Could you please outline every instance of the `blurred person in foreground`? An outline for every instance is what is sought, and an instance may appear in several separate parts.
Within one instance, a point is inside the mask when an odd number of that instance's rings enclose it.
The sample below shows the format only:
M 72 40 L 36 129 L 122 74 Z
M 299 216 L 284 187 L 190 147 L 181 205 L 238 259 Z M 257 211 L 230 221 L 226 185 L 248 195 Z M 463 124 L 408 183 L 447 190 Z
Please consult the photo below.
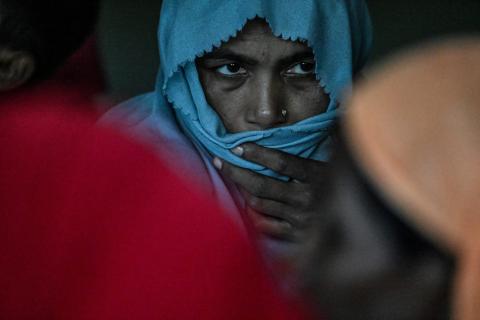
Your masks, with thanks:
M 319 309 L 331 319 L 403 319 L 407 320 L 442 319 L 469 320 L 480 319 L 480 41 L 479 37 L 466 37 L 437 43 L 397 57 L 370 74 L 353 95 L 340 130 L 340 140 L 333 167 L 328 179 L 329 192 L 324 194 L 322 214 L 318 216 L 311 231 L 309 250 L 305 254 L 304 281 L 308 291 L 313 295 Z
M 0 0 L 0 103 L 8 104 L 8 99 L 13 96 L 38 92 L 45 90 L 62 92 L 63 98 L 67 99 L 66 91 L 69 91 L 69 102 L 72 106 L 77 103 L 87 106 L 84 102 L 88 101 L 96 92 L 101 91 L 103 82 L 95 54 L 94 39 L 89 40 L 87 45 L 80 52 L 75 53 L 81 48 L 85 41 L 93 32 L 96 24 L 100 0 L 91 0 L 75 2 L 59 0 Z M 74 59 L 68 60 L 74 55 Z
M 111 129 L 95 127 L 93 119 L 73 111 L 57 93 L 54 101 L 48 91 L 46 97 L 35 100 L 16 100 L 15 108 L 0 108 L 0 319 L 239 319 L 304 319 L 295 303 L 280 295 L 248 239 L 218 208 L 200 195 L 161 163 L 153 153 Z

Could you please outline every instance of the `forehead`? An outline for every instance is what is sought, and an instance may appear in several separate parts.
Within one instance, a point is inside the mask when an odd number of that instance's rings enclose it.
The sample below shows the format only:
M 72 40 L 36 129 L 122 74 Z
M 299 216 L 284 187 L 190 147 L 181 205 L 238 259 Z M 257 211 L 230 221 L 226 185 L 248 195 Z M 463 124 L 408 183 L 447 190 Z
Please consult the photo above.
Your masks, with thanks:
M 281 38 L 274 35 L 270 27 L 266 21 L 262 19 L 257 18 L 248 22 L 235 38 L 231 38 L 228 42 L 224 43 L 220 48 L 213 51 L 213 55 L 217 52 L 221 52 L 226 49 L 230 51 L 246 54 L 254 55 L 272 59 L 276 57 L 292 55 L 304 52 L 312 52 L 311 48 L 307 46 L 304 42 L 287 40 Z
M 240 40 L 250 39 L 252 38 L 266 36 L 270 37 L 275 37 L 269 25 L 266 21 L 262 19 L 257 18 L 247 22 L 240 32 L 236 38 Z

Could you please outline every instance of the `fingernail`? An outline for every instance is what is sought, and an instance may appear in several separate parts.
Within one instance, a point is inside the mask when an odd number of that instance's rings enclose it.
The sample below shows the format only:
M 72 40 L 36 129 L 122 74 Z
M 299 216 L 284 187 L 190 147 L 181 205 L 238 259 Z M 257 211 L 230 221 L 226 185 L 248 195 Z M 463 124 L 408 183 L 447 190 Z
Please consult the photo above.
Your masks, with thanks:
M 223 164 L 222 160 L 218 159 L 220 158 L 215 157 L 213 161 L 214 166 L 219 170 L 221 170 L 223 166 Z
M 233 153 L 238 156 L 240 157 L 243 156 L 244 152 L 244 148 L 240 146 L 238 146 L 233 149 L 232 148 L 232 153 Z

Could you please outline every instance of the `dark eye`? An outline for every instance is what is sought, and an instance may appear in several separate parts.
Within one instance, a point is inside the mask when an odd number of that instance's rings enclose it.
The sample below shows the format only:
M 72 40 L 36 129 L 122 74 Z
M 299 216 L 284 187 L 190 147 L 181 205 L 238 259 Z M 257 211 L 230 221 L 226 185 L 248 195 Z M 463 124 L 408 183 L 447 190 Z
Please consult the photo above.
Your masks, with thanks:
M 314 74 L 315 65 L 311 62 L 300 62 L 290 67 L 285 73 L 289 75 L 307 75 Z
M 223 75 L 230 76 L 239 75 L 243 75 L 247 73 L 246 69 L 242 67 L 241 66 L 240 64 L 236 63 L 230 63 L 219 67 L 215 69 L 216 71 L 217 72 Z

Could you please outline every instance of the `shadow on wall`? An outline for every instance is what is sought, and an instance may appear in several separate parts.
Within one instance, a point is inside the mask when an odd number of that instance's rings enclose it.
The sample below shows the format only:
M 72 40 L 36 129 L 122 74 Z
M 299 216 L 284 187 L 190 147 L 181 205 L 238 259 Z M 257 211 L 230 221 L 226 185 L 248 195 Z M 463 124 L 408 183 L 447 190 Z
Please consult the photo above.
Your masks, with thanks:
M 109 88 L 109 93 L 115 98 L 122 99 L 153 90 L 159 61 L 157 51 L 156 33 L 161 0 L 143 0 L 138 3 L 130 0 L 103 0 L 102 10 L 99 26 L 99 38 L 106 77 Z M 366 0 L 370 9 L 375 30 L 375 42 L 371 62 L 374 62 L 395 50 L 432 37 L 465 32 L 480 32 L 480 0 L 406 0 L 400 1 Z
M 129 97 L 152 90 L 153 88 L 159 62 L 156 36 L 158 21 L 161 5 L 161 0 L 143 0 L 139 1 L 125 0 L 103 0 L 98 28 L 98 34 L 105 73 L 108 86 L 108 93 L 116 100 L 122 100 Z
M 480 0 L 408 0 L 396 1 L 374 0 L 367 0 L 370 9 L 375 30 L 375 42 L 371 62 L 374 62 L 380 58 L 400 48 L 434 37 L 469 32 L 480 32 Z

